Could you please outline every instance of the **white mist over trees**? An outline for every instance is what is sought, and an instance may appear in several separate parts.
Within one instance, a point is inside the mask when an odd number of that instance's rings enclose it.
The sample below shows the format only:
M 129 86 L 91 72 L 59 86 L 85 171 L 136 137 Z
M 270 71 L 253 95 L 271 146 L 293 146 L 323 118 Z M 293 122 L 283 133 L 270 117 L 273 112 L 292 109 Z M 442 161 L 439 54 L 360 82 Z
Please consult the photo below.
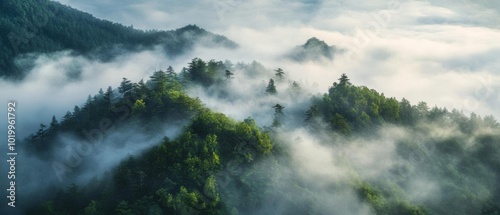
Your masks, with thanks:
M 50 211 L 66 211 L 71 214 L 92 210 L 96 213 L 116 213 L 124 210 L 139 213 L 194 214 L 286 214 L 298 212 L 304 214 L 428 214 L 433 213 L 480 214 L 497 210 L 495 203 L 499 194 L 496 188 L 498 164 L 494 155 L 500 151 L 498 144 L 499 125 L 491 115 L 483 118 L 475 114 L 468 117 L 456 110 L 449 111 L 438 107 L 430 108 L 423 102 L 413 105 L 406 99 L 400 101 L 363 86 L 356 86 L 345 73 L 322 95 L 292 88 L 294 81 L 287 78 L 275 83 L 280 90 L 275 94 L 266 93 L 265 81 L 277 74 L 257 63 L 239 64 L 195 58 L 177 76 L 171 67 L 166 71 L 155 71 L 148 80 L 135 83 L 123 78 L 118 90 L 98 93 L 43 133 L 46 141 L 40 142 L 40 133 L 26 139 L 28 153 L 35 155 L 43 162 L 54 160 L 65 162 L 57 147 L 75 147 L 89 140 L 78 131 L 89 129 L 104 116 L 114 122 L 115 131 L 105 135 L 102 142 L 95 146 L 98 153 L 84 157 L 81 164 L 62 163 L 73 170 L 65 172 L 65 184 L 76 183 L 50 199 L 40 194 L 35 207 L 28 209 L 29 213 L 44 213 Z M 115 155 L 112 162 L 97 172 L 91 173 L 91 165 L 98 165 L 111 151 L 99 151 L 104 148 L 131 150 L 135 153 Z M 214 112 L 201 102 L 218 101 L 215 111 L 230 107 L 240 110 L 234 113 L 247 114 L 241 121 L 234 121 L 223 114 Z M 159 140 L 164 131 L 180 127 L 171 125 L 177 121 L 187 122 L 175 135 Z M 227 70 L 234 71 L 234 78 L 228 81 L 225 76 Z M 251 101 L 258 104 L 247 110 L 249 103 L 241 101 Z M 198 94 L 198 99 L 191 98 L 187 94 Z M 258 86 L 261 90 L 243 91 Z
M 50 1 L 20 1 L 6 0 L 0 3 L 6 11 L 0 15 L 0 69 L 5 78 L 0 79 L 0 100 L 18 99 L 19 103 L 19 126 L 23 156 L 19 158 L 19 211 L 0 207 L 1 213 L 40 214 L 470 214 L 487 215 L 500 213 L 499 163 L 500 145 L 498 116 L 500 76 L 495 72 L 500 68 L 495 58 L 499 53 L 497 24 L 499 20 L 497 4 L 484 1 L 397 1 L 393 4 L 381 1 L 364 2 L 322 1 L 189 1 L 181 2 L 148 0 L 136 1 L 89 1 L 84 3 L 68 0 L 59 1 L 85 10 L 98 17 L 122 23 L 116 24 Z M 47 14 L 48 21 L 29 26 L 31 10 L 36 14 Z M 198 26 L 220 33 L 235 41 L 206 31 Z M 35 35 L 27 34 L 26 28 L 36 31 Z

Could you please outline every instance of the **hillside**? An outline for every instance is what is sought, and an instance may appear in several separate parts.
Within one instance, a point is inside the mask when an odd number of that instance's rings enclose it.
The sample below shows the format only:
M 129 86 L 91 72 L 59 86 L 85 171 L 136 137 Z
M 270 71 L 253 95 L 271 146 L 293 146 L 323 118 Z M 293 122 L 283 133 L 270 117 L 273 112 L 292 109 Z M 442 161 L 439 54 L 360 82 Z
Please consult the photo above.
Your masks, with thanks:
M 279 80 L 275 73 L 257 63 L 233 65 L 229 62 L 193 60 L 178 74 L 171 68 L 155 72 L 149 81 L 133 83 L 124 78 L 118 90 L 111 88 L 88 99 L 83 105 L 66 114 L 60 122 L 54 117 L 52 124 L 25 140 L 28 152 L 47 164 L 53 181 L 50 189 L 38 191 L 28 214 L 347 214 L 494 214 L 499 212 L 498 200 L 500 196 L 498 185 L 500 164 L 496 155 L 500 154 L 500 124 L 491 116 L 482 117 L 472 114 L 469 118 L 459 111 L 427 106 L 424 101 L 412 106 L 406 98 L 399 101 L 366 87 L 353 85 L 345 73 L 324 95 L 308 96 L 296 83 L 285 89 L 293 80 Z M 207 108 L 200 101 L 185 94 L 198 87 L 220 101 L 234 103 L 241 99 L 230 90 L 238 79 L 249 81 L 248 75 L 261 74 L 255 79 L 276 78 L 275 87 L 279 89 L 273 94 L 266 92 L 267 86 L 255 91 L 255 95 L 269 102 L 261 111 L 274 120 L 271 125 L 258 126 L 259 122 L 251 118 L 237 121 Z M 61 157 L 59 150 L 68 144 L 76 149 L 89 141 L 96 153 L 86 154 L 76 151 L 83 160 L 77 166 L 67 157 Z M 119 162 L 98 174 L 93 166 L 99 164 L 107 153 L 102 152 L 102 148 L 111 148 Z M 102 127 L 102 118 L 113 121 L 113 131 L 102 130 L 102 135 L 85 135 L 93 128 Z M 171 126 L 180 127 L 185 122 L 179 134 L 148 143 L 152 137 L 161 136 Z M 143 150 L 131 155 L 116 155 L 120 148 L 142 146 Z M 283 105 L 288 97 L 310 99 L 309 108 L 303 109 L 297 101 Z M 90 173 L 95 176 L 88 181 L 80 181 Z
M 236 47 L 235 43 L 222 36 L 211 33 L 194 25 L 186 26 L 175 30 L 165 31 L 152 30 L 148 31 L 137 30 L 130 26 L 124 26 L 120 24 L 98 19 L 87 13 L 82 12 L 59 3 L 47 0 L 29 0 L 23 1 L 5 0 L 0 2 L 0 77 L 7 77 L 13 79 L 18 79 L 23 77 L 29 68 L 29 63 L 16 61 L 16 59 L 30 53 L 47 53 L 64 50 L 71 50 L 75 53 L 102 60 L 106 60 L 120 54 L 125 50 L 129 51 L 149 49 L 159 44 L 169 56 L 176 56 L 189 50 L 195 44 L 200 42 L 204 45 L 215 45 L 230 48 Z

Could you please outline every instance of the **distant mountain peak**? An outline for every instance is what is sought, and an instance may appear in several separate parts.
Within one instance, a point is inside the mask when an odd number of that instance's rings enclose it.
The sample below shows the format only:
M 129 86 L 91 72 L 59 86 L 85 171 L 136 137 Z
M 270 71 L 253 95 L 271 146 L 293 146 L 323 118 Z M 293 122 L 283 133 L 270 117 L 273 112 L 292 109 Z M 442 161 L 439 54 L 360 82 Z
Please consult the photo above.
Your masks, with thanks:
M 302 46 L 305 47 L 306 47 L 319 46 L 317 45 L 322 46 L 328 46 L 328 44 L 327 44 L 322 40 L 317 39 L 319 38 L 313 37 L 309 39 L 308 39 L 306 43 Z
M 297 46 L 286 56 L 295 61 L 301 62 L 308 61 L 321 61 L 322 59 L 333 60 L 335 54 L 343 51 L 334 46 L 329 46 L 326 42 L 315 37 L 311 37 L 313 38 L 308 39 L 305 44 Z
M 185 26 L 178 29 L 176 30 L 181 31 L 206 31 L 195 24 L 189 24 Z

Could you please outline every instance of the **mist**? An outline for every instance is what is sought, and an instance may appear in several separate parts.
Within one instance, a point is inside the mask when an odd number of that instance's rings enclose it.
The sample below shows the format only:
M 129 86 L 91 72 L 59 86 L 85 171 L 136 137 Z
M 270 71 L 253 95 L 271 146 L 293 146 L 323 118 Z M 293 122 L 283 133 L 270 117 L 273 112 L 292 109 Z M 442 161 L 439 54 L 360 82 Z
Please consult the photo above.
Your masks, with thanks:
M 172 3 L 156 1 L 123 2 L 117 5 L 113 0 L 85 3 L 67 0 L 60 2 L 93 14 L 98 17 L 145 29 L 155 29 L 168 30 L 188 24 L 197 24 L 209 30 L 226 36 L 241 45 L 237 50 L 214 49 L 200 46 L 191 52 L 175 59 L 167 58 L 159 49 L 134 53 L 125 53 L 112 62 L 97 62 L 64 52 L 33 57 L 35 66 L 23 83 L 13 83 L 2 81 L 2 100 L 18 100 L 21 115 L 19 119 L 30 121 L 22 124 L 20 131 L 24 136 L 36 130 L 41 122 L 47 123 L 51 118 L 39 119 L 40 113 L 53 113 L 58 118 L 101 88 L 105 89 L 109 86 L 117 86 L 123 76 L 136 82 L 157 70 L 172 66 L 178 71 L 195 56 L 204 59 L 226 60 L 249 63 L 255 60 L 270 69 L 282 68 L 290 79 L 302 83 L 314 84 L 313 93 L 323 93 L 342 73 L 346 73 L 357 85 L 364 85 L 399 99 L 404 97 L 414 102 L 425 101 L 431 106 L 462 109 L 465 113 L 474 112 L 483 115 L 491 114 L 500 118 L 497 108 L 500 104 L 499 92 L 500 86 L 499 64 L 494 58 L 500 48 L 500 44 L 496 40 L 500 35 L 495 20 L 499 19 L 490 3 L 463 1 L 457 4 L 446 1 L 397 1 L 390 5 L 380 2 L 371 3 L 308 1 L 293 3 L 274 1 L 267 2 L 215 1 Z M 311 37 L 316 37 L 347 52 L 336 56 L 335 61 L 316 63 L 298 63 L 288 60 L 284 55 L 294 47 L 302 44 Z M 472 17 L 468 15 L 468 10 L 482 10 L 479 15 Z M 57 102 L 46 100 L 46 95 L 57 98 Z M 144 21 L 144 13 L 152 16 Z
M 356 1 L 300 1 L 292 3 L 281 1 L 199 1 L 193 2 L 187 1 L 182 3 L 165 1 L 127 1 L 112 9 L 102 10 L 107 5 L 114 5 L 115 1 L 94 1 L 85 4 L 70 0 L 61 0 L 60 2 L 88 11 L 100 18 L 104 18 L 144 29 L 171 29 L 190 23 L 195 23 L 212 31 L 225 35 L 239 44 L 242 48 L 230 54 L 213 52 L 207 53 L 201 50 L 197 56 L 204 59 L 229 60 L 233 62 L 251 62 L 255 60 L 270 68 L 282 68 L 298 80 L 302 79 L 318 83 L 317 91 L 322 92 L 342 73 L 347 73 L 357 84 L 368 86 L 386 94 L 400 99 L 404 97 L 414 102 L 425 101 L 431 106 L 463 109 L 467 113 L 474 112 L 482 115 L 493 114 L 498 118 L 499 92 L 499 63 L 490 57 L 498 53 L 500 43 L 494 38 L 498 38 L 498 4 L 485 1 L 462 1 L 458 2 L 445 0 L 425 1 L 398 0 L 387 2 L 377 1 L 368 3 Z M 337 58 L 333 63 L 306 65 L 290 62 L 283 58 L 284 54 L 296 45 L 302 44 L 311 37 L 316 37 L 328 43 L 347 50 L 345 56 Z
M 110 172 L 114 172 L 120 163 L 130 158 L 138 158 L 146 151 L 162 142 L 164 138 L 175 139 L 181 134 L 187 121 L 176 121 L 164 122 L 158 125 L 160 132 L 152 133 L 146 131 L 142 128 L 132 124 L 122 124 L 118 121 L 114 121 L 109 128 L 99 136 L 92 133 L 91 129 L 81 131 L 84 133 L 89 132 L 89 136 L 83 140 L 71 133 L 63 133 L 58 135 L 55 142 L 51 142 L 49 152 L 45 148 L 45 153 L 36 153 L 30 152 L 30 146 L 19 146 L 19 154 L 21 154 L 17 163 L 17 175 L 21 176 L 16 182 L 20 199 L 16 206 L 22 209 L 13 211 L 5 205 L 1 205 L 0 210 L 21 214 L 34 205 L 40 204 L 42 200 L 55 197 L 61 189 L 64 190 L 73 185 L 87 187 L 92 181 L 106 181 L 109 177 Z M 2 169 L 8 169 L 6 165 L 2 164 Z
M 363 182 L 373 184 L 382 189 L 396 191 L 401 198 L 415 205 L 422 205 L 438 213 L 445 213 L 436 205 L 448 202 L 455 212 L 477 210 L 479 208 L 461 208 L 454 194 L 447 193 L 451 187 L 463 186 L 475 188 L 471 193 L 480 201 L 492 198 L 496 177 L 489 167 L 481 163 L 474 167 L 478 176 L 464 182 L 439 172 L 441 167 L 432 167 L 431 160 L 446 165 L 444 160 L 434 160 L 434 156 L 445 154 L 429 144 L 462 137 L 461 147 L 473 152 L 478 146 L 475 140 L 484 134 L 492 134 L 486 127 L 471 135 L 462 133 L 457 127 L 444 128 L 438 123 L 418 125 L 419 131 L 388 125 L 362 137 L 346 138 L 328 131 L 325 125 L 314 131 L 303 128 L 306 111 L 312 103 L 311 96 L 321 97 L 344 72 L 348 75 L 352 83 L 369 87 L 399 100 L 406 98 L 414 104 L 425 100 L 430 107 L 434 106 L 460 109 L 467 115 L 473 112 L 483 116 L 491 114 L 500 119 L 500 62 L 495 58 L 500 54 L 499 5 L 485 1 L 405 0 L 365 2 L 357 1 L 300 1 L 293 3 L 282 1 L 188 1 L 182 2 L 149 0 L 135 1 L 93 1 L 58 0 L 62 3 L 90 13 L 97 17 L 144 29 L 171 30 L 191 23 L 225 36 L 239 44 L 234 50 L 196 45 L 193 50 L 174 58 L 168 56 L 159 48 L 137 52 L 124 52 L 109 62 L 98 61 L 66 51 L 20 57 L 19 62 L 30 61 L 34 66 L 20 83 L 0 79 L 0 101 L 17 101 L 18 138 L 22 139 L 37 131 L 41 123 L 48 125 L 53 114 L 59 120 L 76 105 L 81 106 L 88 97 L 109 86 L 116 90 L 123 77 L 135 82 L 148 79 L 154 71 L 164 70 L 171 65 L 178 74 L 194 57 L 232 62 L 233 78 L 225 82 L 223 89 L 215 85 L 207 89 L 196 85 L 189 86 L 186 90 L 191 97 L 199 98 L 206 107 L 238 120 L 253 118 L 261 128 L 269 129 L 275 117 L 273 106 L 279 104 L 285 107 L 280 120 L 283 125 L 273 135 L 275 142 L 290 153 L 289 157 L 261 161 L 255 168 L 257 173 L 246 180 L 267 178 L 272 182 L 263 196 L 269 203 L 242 214 L 282 214 L 287 212 L 289 201 L 280 201 L 278 193 L 298 197 L 292 201 L 315 202 L 310 208 L 319 214 L 376 214 L 367 202 L 360 197 L 359 188 Z M 174 138 L 183 131 L 186 122 L 165 125 L 162 133 L 151 136 L 135 132 L 138 128 L 121 128 L 107 135 L 100 146 L 96 146 L 69 175 L 64 175 L 62 185 L 83 184 L 110 171 L 122 161 L 160 143 L 164 136 Z M 26 176 L 22 189 L 33 191 L 50 188 L 61 182 L 52 165 L 54 161 L 64 163 L 71 146 L 79 145 L 81 141 L 69 134 L 58 136 L 62 145 L 52 152 L 51 161 L 33 157 L 20 159 L 21 174 Z M 293 48 L 304 43 L 313 36 L 346 51 L 337 54 L 333 60 L 296 62 L 285 57 Z M 232 204 L 245 195 L 229 185 L 220 187 L 223 198 Z M 461 155 L 449 160 L 450 169 L 463 169 L 461 161 L 468 160 Z M 421 154 L 401 152 L 408 142 L 415 143 Z M 277 95 L 268 95 L 265 91 L 270 79 L 276 81 Z M 279 81 L 274 70 L 282 68 L 286 76 Z M 301 87 L 295 92 L 292 87 L 294 81 Z M 6 130 L 6 125 L 1 125 L 0 130 Z M 32 183 L 33 178 L 43 179 Z
M 219 183 L 223 201 L 235 205 L 247 196 L 254 195 L 264 200 L 265 204 L 257 205 L 249 212 L 238 208 L 240 214 L 286 214 L 296 212 L 314 214 L 379 214 L 363 195 L 365 183 L 372 184 L 381 204 L 393 202 L 423 206 L 428 213 L 479 214 L 482 208 L 475 203 L 461 199 L 461 195 L 472 195 L 477 202 L 486 201 L 494 197 L 497 177 L 495 173 L 486 164 L 478 163 L 468 166 L 467 162 L 473 162 L 474 151 L 481 146 L 476 140 L 482 135 L 494 132 L 487 129 L 473 135 L 467 135 L 460 132 L 457 127 L 442 128 L 438 123 L 423 123 L 411 129 L 387 125 L 370 134 L 348 137 L 325 130 L 281 127 L 273 133 L 276 146 L 281 147 L 286 151 L 285 155 L 271 158 L 261 161 L 249 170 L 243 171 L 239 168 L 231 166 L 224 170 Z M 466 137 L 455 149 L 465 151 L 463 155 L 449 157 L 450 149 L 442 148 L 446 141 Z M 248 192 L 246 186 L 251 188 L 252 192 Z M 414 148 L 406 148 L 412 144 Z M 449 172 L 458 170 L 460 173 Z M 227 175 L 233 177 L 228 180 Z M 262 188 L 259 184 L 265 184 Z

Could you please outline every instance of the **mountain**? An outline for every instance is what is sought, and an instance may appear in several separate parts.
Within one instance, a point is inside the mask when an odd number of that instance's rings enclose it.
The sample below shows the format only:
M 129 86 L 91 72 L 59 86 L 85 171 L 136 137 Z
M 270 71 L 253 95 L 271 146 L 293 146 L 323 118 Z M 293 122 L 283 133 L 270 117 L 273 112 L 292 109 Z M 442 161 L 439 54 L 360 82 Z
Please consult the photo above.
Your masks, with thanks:
M 288 58 L 298 62 L 313 61 L 319 61 L 323 59 L 333 60 L 335 55 L 343 51 L 334 46 L 330 46 L 323 41 L 316 38 L 317 37 L 313 37 L 308 39 L 305 44 L 295 47 L 287 56 Z
M 152 30 L 148 31 L 139 30 L 116 23 L 96 18 L 89 14 L 49 0 L 27 0 L 23 1 L 9 0 L 1 0 L 0 5 L 0 76 L 15 79 L 22 78 L 25 74 L 28 66 L 16 61 L 16 57 L 21 57 L 29 53 L 47 53 L 64 50 L 72 50 L 77 54 L 81 54 L 103 60 L 107 60 L 121 53 L 120 49 L 135 51 L 152 48 L 159 44 L 169 56 L 175 56 L 187 51 L 197 43 L 209 46 L 218 46 L 232 48 L 237 46 L 234 42 L 221 35 L 216 35 L 194 25 L 189 25 L 175 30 L 165 31 Z
M 225 62 L 195 58 L 178 75 L 171 67 L 164 71 L 156 71 L 147 82 L 133 83 L 124 78 L 117 91 L 110 87 L 89 98 L 80 107 L 76 106 L 59 121 L 54 116 L 50 126 L 41 126 L 39 131 L 26 139 L 22 144 L 27 149 L 23 153 L 39 159 L 36 163 L 25 164 L 18 169 L 25 169 L 19 186 L 26 187 L 38 172 L 51 172 L 42 178 L 53 182 L 25 192 L 32 192 L 30 202 L 22 202 L 27 214 L 392 214 L 400 215 L 447 214 L 475 214 L 488 215 L 500 212 L 498 181 L 500 177 L 500 162 L 497 156 L 500 152 L 500 124 L 491 116 L 481 117 L 473 114 L 469 117 L 458 111 L 435 107 L 430 109 L 424 101 L 413 106 L 406 98 L 399 101 L 369 88 L 352 84 L 347 75 L 343 74 L 324 95 L 310 95 L 284 76 L 275 83 L 278 90 L 275 94 L 265 94 L 266 87 L 262 82 L 276 76 L 272 70 L 267 70 L 257 63 L 235 65 Z M 222 102 L 233 104 L 236 110 L 240 99 L 249 100 L 251 96 L 273 120 L 272 125 L 259 127 L 256 120 L 249 118 L 239 121 L 207 108 L 200 99 L 189 96 L 186 92 L 200 88 Z M 254 91 L 241 94 L 230 89 L 242 84 L 255 83 Z M 176 136 L 162 136 L 173 127 L 181 128 Z M 131 148 L 130 154 L 122 153 L 123 148 Z M 304 109 L 302 100 L 311 100 Z M 294 102 L 284 105 L 288 97 Z

